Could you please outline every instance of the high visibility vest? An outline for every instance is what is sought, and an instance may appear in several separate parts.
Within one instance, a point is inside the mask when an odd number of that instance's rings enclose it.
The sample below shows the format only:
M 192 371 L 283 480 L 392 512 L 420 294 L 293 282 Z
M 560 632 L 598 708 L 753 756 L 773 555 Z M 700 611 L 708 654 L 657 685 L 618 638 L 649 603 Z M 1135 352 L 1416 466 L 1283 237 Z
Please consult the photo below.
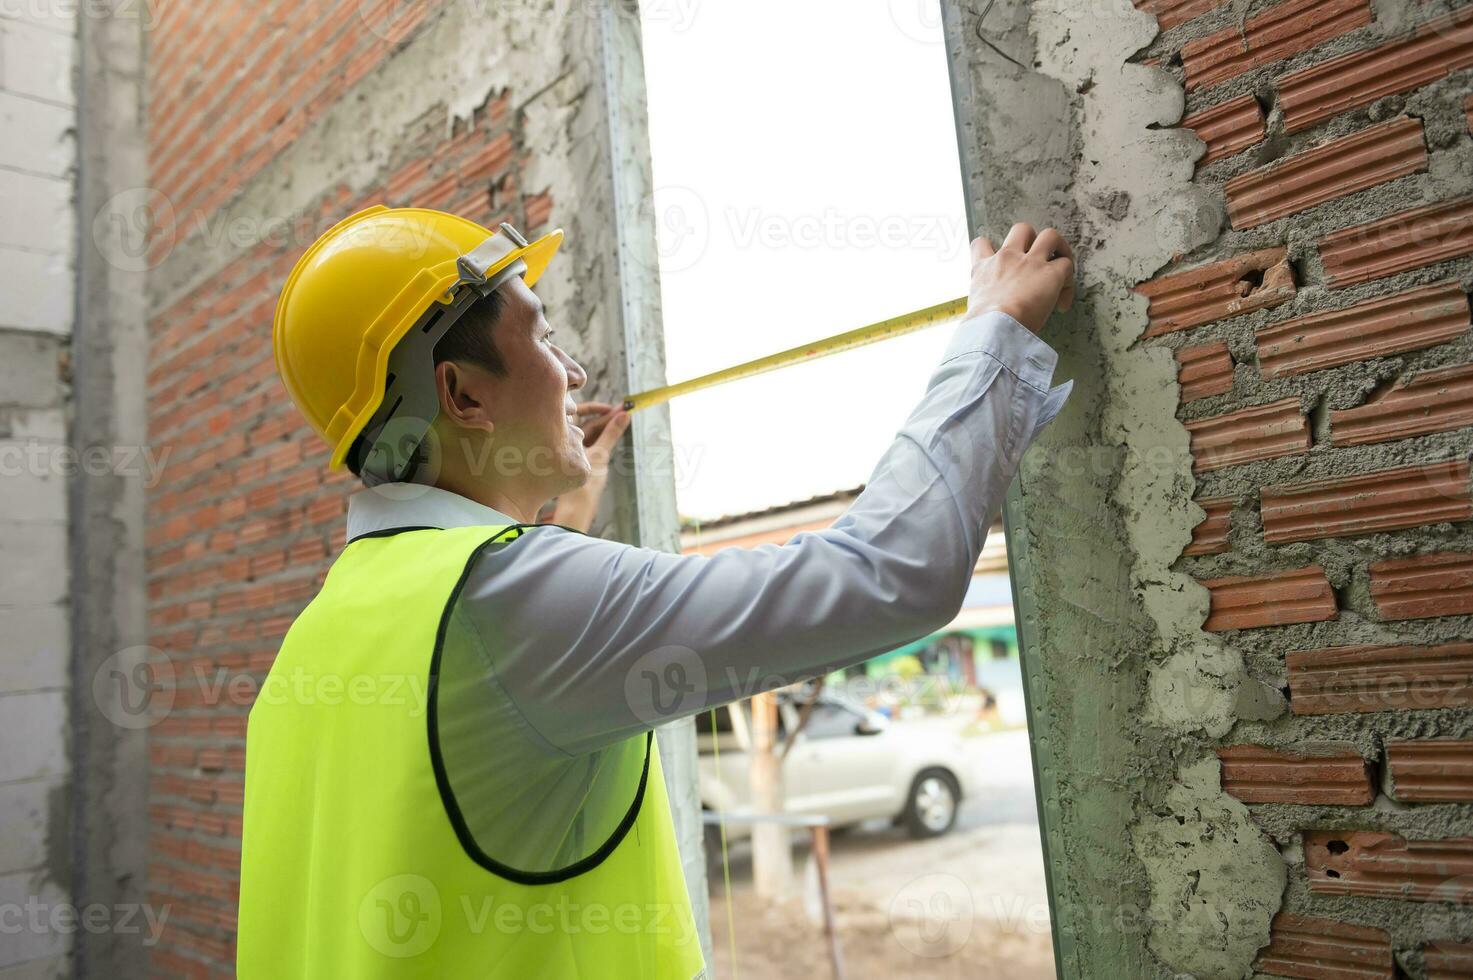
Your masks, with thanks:
M 456 721 L 440 714 L 441 664 L 454 605 L 476 553 L 521 534 L 518 526 L 404 531 L 354 540 L 333 564 L 321 591 L 292 626 L 250 713 L 247 738 L 237 968 L 245 980 L 307 978 L 487 978 L 491 980 L 561 980 L 568 978 L 691 980 L 706 973 L 677 848 L 656 740 L 642 733 L 590 764 L 566 756 L 574 775 L 598 782 L 593 792 L 583 783 L 565 810 L 587 808 L 595 796 L 607 800 L 607 815 L 575 814 L 579 833 L 559 830 L 543 849 L 543 866 L 529 867 L 525 829 L 487 845 L 484 816 L 460 806 L 475 793 L 446 763 L 436 726 Z M 538 802 L 556 798 L 555 791 L 531 783 L 511 796 L 525 826 L 538 827 Z

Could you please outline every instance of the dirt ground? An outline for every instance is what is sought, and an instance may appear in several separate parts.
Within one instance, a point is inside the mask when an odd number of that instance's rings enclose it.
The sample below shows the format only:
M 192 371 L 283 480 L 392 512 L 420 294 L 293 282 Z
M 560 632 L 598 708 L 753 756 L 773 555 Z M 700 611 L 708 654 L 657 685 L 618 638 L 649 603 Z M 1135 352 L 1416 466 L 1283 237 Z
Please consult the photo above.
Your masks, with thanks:
M 847 980 L 895 980 L 899 978 L 936 978 L 940 980 L 977 980 L 991 976 L 1013 980 L 1053 980 L 1055 973 L 1051 942 L 1048 932 L 1017 931 L 1004 924 L 986 920 L 974 920 L 964 943 L 942 938 L 948 930 L 933 920 L 893 918 L 873 909 L 840 909 L 838 917 L 840 950 Z M 751 892 L 736 892 L 734 910 L 737 920 L 736 971 L 732 969 L 726 902 L 714 895 L 711 906 L 714 953 L 711 973 L 714 980 L 732 980 L 742 977 L 765 980 L 825 980 L 832 975 L 822 931 L 808 922 L 798 899 L 779 909 L 765 911 Z
M 839 834 L 832 840 L 831 882 L 846 980 L 893 980 L 899 978 L 1050 980 L 1055 976 L 1047 899 L 1026 732 L 1019 731 L 975 736 L 966 740 L 973 765 L 973 796 L 963 803 L 956 828 L 944 837 L 919 841 L 882 822 Z M 730 849 L 732 905 L 728 916 L 725 881 L 718 874 L 710 881 L 713 948 L 712 977 L 721 980 L 825 980 L 832 975 L 822 928 L 815 869 L 801 840 L 794 845 L 795 885 L 793 898 L 772 907 L 757 899 L 751 888 L 750 844 L 742 840 Z M 733 972 L 730 920 L 734 918 L 736 968 Z

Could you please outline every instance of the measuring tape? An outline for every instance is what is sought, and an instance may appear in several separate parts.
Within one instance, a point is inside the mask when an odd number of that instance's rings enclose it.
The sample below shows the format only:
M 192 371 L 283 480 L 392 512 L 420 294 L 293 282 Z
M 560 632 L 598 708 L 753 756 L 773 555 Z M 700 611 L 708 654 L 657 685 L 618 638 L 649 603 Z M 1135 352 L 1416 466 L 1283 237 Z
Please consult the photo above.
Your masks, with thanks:
M 678 396 L 838 353 L 919 330 L 940 323 L 953 320 L 965 314 L 967 307 L 967 297 L 953 300 L 854 329 L 681 382 L 630 395 L 623 400 L 623 407 L 630 412 L 666 402 Z

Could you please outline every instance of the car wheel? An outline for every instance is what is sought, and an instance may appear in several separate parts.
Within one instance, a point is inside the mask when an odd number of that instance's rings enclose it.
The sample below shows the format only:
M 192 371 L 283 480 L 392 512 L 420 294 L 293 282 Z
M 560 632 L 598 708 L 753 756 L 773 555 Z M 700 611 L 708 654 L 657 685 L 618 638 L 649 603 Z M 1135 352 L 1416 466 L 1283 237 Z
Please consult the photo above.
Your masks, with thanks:
M 904 821 L 912 837 L 927 838 L 939 836 L 949 831 L 955 824 L 960 796 L 959 786 L 954 776 L 943 769 L 927 769 L 918 774 L 912 784 L 904 814 Z

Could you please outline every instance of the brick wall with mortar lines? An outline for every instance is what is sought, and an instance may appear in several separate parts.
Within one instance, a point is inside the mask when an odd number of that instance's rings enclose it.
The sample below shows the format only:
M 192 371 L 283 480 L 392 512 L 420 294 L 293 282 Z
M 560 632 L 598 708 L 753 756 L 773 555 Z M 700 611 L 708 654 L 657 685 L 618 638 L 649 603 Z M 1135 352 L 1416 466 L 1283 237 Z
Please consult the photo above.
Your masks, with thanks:
M 153 187 L 165 188 L 177 216 L 198 220 L 208 217 L 263 168 L 330 105 L 348 92 L 434 13 L 446 0 L 335 0 L 306 4 L 270 0 L 263 4 L 174 0 L 155 4 L 149 34 L 149 161 Z
M 1240 647 L 1254 676 L 1284 691 L 1289 709 L 1270 721 L 1241 721 L 1220 743 L 1223 789 L 1245 802 L 1284 855 L 1290 874 L 1282 909 L 1254 968 L 1263 975 L 1299 977 L 1473 977 L 1473 523 L 1469 462 L 1473 441 L 1473 342 L 1468 294 L 1473 277 L 1473 4 L 1298 0 L 1231 5 L 1213 0 L 1136 0 L 1164 29 L 1139 59 L 1177 73 L 1187 93 L 1185 124 L 1207 142 L 1195 181 L 1224 195 L 1227 225 L 1215 241 L 1139 287 L 1151 305 L 1145 343 L 1170 347 L 1178 357 L 1182 421 L 1190 432 L 1197 502 L 1206 514 L 1177 565 L 1212 591 L 1205 629 Z
M 506 219 L 530 234 L 547 227 L 552 204 L 549 194 L 520 186 L 520 126 L 504 92 L 447 134 L 444 111 L 431 111 L 408 132 L 396 134 L 397 152 L 378 189 L 353 199 L 344 187 L 322 187 L 315 214 L 303 215 L 287 235 L 273 234 L 152 320 L 148 386 L 150 441 L 168 460 L 148 502 L 149 629 L 159 677 L 172 692 L 168 710 L 150 730 L 149 902 L 169 909 L 168 924 L 152 958 L 155 973 L 166 976 L 227 976 L 233 973 L 245 728 L 248 709 L 289 624 L 314 593 L 341 543 L 349 476 L 326 472 L 324 444 L 300 420 L 274 374 L 269 332 L 279 288 L 295 260 L 316 235 L 342 216 L 374 203 L 439 207 L 491 225 Z

